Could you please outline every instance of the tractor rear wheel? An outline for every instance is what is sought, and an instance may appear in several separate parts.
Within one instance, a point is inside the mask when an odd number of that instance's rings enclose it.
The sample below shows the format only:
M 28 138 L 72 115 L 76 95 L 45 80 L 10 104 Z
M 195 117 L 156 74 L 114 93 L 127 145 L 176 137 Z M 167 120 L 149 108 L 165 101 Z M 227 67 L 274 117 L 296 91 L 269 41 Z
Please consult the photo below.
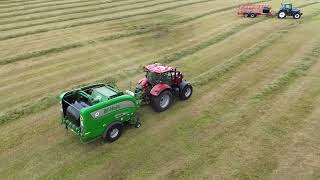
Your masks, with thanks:
M 284 11 L 282 11 L 278 13 L 278 18 L 282 19 L 286 18 L 287 15 L 286 14 Z
M 104 137 L 105 140 L 111 143 L 112 142 L 116 141 L 121 135 L 122 133 L 123 126 L 120 124 L 115 124 L 110 127 L 108 129 Z
M 172 103 L 173 99 L 173 95 L 172 94 L 169 90 L 164 90 L 160 95 L 156 96 L 152 96 L 151 99 L 151 104 L 154 110 L 158 112 L 162 112 L 168 109 Z
M 191 85 L 187 85 L 181 90 L 179 95 L 181 100 L 185 100 L 189 99 L 192 95 L 193 91 L 193 87 Z
M 293 19 L 300 19 L 301 18 L 301 14 L 300 13 L 296 13 L 293 17 L 295 18 Z

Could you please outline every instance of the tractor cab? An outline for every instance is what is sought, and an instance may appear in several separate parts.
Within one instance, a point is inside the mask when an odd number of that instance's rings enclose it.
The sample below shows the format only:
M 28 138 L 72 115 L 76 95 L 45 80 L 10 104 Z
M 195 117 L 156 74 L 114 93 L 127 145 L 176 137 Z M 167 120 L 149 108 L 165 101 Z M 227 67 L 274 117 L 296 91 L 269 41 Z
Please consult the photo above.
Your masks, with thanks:
M 280 10 L 279 10 L 278 14 L 278 18 L 282 19 L 285 18 L 287 17 L 285 16 L 293 16 L 294 19 L 300 19 L 302 14 L 299 9 L 295 8 L 291 3 L 287 3 L 285 4 L 281 4 Z
M 146 77 L 149 83 L 153 86 L 161 83 L 173 86 L 176 85 L 180 84 L 182 82 L 183 76 L 181 72 L 176 70 L 176 68 L 168 67 L 169 66 L 164 66 L 160 64 L 153 64 L 145 67 L 146 75 Z

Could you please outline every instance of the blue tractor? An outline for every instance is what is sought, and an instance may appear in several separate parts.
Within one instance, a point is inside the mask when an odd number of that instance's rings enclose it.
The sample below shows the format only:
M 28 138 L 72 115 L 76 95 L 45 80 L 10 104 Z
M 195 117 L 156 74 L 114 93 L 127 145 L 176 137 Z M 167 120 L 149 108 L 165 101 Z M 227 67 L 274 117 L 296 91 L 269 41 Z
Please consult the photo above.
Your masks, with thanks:
M 283 19 L 287 17 L 287 16 L 291 16 L 295 19 L 300 19 L 303 14 L 300 10 L 292 6 L 293 5 L 288 3 L 286 4 L 281 4 L 281 7 L 278 13 L 278 18 Z

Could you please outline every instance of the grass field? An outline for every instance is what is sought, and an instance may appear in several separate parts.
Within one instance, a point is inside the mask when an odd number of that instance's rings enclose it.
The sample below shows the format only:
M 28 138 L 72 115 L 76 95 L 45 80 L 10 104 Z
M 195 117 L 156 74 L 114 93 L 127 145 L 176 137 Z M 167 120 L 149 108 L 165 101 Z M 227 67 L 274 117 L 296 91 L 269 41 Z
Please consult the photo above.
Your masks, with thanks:
M 282 179 L 320 179 L 320 120 L 320 0 L 291 0 L 298 7 L 305 13 L 300 20 L 259 17 L 254 19 L 238 17 L 236 13 L 238 5 L 250 2 L 259 2 L 254 0 L 107 0 L 1 0 L 0 5 L 0 110 L 0 179 Z M 123 89 L 128 89 L 129 82 L 135 82 L 143 76 L 142 67 L 154 61 L 178 67 L 194 85 L 194 94 L 190 100 L 183 102 L 179 101 L 166 112 L 156 113 L 147 105 L 141 109 L 141 129 L 127 128 L 119 140 L 111 144 L 99 140 L 89 144 L 81 144 L 78 138 L 60 124 L 59 104 L 55 97 L 63 91 L 84 84 L 99 81 L 114 81 Z

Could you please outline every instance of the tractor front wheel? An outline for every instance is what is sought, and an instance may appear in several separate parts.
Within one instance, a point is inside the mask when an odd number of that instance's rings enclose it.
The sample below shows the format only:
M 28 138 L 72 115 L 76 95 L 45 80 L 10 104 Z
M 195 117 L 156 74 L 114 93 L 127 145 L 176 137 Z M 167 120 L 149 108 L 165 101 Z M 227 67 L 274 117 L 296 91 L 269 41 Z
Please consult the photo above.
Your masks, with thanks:
M 189 99 L 192 95 L 193 91 L 193 87 L 190 85 L 186 85 L 180 92 L 180 98 L 181 100 L 185 100 Z
M 299 13 L 298 13 L 293 16 L 295 20 L 296 19 L 300 19 L 301 18 L 301 14 Z
M 282 11 L 278 13 L 278 18 L 282 19 L 286 18 L 286 13 L 283 11 Z
M 162 112 L 168 109 L 172 103 L 173 99 L 173 95 L 172 94 L 169 90 L 164 90 L 160 95 L 156 96 L 152 96 L 151 99 L 151 104 L 154 110 L 158 112 Z

